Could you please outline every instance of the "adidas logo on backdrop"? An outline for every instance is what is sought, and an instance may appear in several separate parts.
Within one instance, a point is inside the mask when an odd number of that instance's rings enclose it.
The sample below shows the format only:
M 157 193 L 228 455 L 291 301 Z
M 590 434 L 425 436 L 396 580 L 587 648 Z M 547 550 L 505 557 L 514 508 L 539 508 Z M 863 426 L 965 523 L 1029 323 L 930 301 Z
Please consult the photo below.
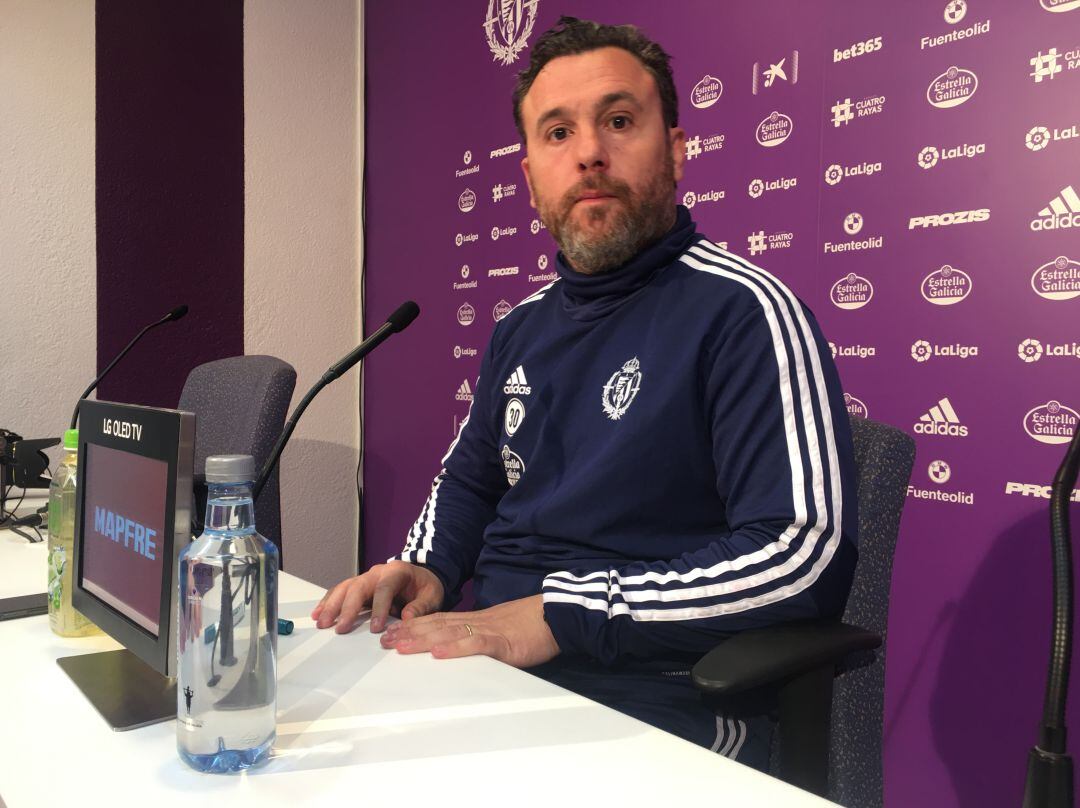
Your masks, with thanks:
M 914 426 L 914 431 L 919 434 L 930 435 L 966 437 L 969 429 L 961 423 L 948 398 L 946 397 L 941 400 L 925 414 L 921 416 L 919 420 Z

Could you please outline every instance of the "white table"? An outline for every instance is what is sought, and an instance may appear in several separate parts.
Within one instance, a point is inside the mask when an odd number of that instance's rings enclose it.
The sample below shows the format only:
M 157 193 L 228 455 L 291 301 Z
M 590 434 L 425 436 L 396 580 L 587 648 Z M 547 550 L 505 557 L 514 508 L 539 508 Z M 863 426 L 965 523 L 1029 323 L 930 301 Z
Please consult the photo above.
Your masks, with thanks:
M 316 629 L 307 615 L 325 590 L 283 573 L 280 582 L 280 615 L 295 622 L 294 634 L 279 638 L 278 738 L 271 761 L 262 768 L 234 775 L 199 774 L 182 763 L 175 752 L 175 726 L 172 721 L 124 733 L 112 732 L 54 661 L 59 656 L 118 648 L 111 638 L 60 639 L 50 632 L 46 616 L 0 622 L 0 803 L 12 808 L 53 805 L 184 806 L 226 799 L 230 805 L 274 806 L 345 805 L 583 805 L 600 800 L 621 805 L 692 805 L 691 799 L 726 806 L 821 806 L 833 804 L 489 658 L 437 660 L 428 655 L 405 656 L 383 649 L 365 626 L 344 637 Z M 0 531 L 0 598 L 45 589 L 45 544 L 31 545 L 9 531 Z

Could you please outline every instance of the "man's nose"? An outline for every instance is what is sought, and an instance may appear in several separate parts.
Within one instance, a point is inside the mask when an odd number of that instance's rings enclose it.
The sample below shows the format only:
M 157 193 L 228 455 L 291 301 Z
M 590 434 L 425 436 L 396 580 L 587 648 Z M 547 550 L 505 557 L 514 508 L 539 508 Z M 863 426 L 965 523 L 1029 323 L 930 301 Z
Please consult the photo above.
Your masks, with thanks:
M 580 171 L 585 172 L 593 170 L 606 170 L 609 162 L 609 156 L 601 131 L 594 127 L 581 127 L 575 139 L 576 155 Z

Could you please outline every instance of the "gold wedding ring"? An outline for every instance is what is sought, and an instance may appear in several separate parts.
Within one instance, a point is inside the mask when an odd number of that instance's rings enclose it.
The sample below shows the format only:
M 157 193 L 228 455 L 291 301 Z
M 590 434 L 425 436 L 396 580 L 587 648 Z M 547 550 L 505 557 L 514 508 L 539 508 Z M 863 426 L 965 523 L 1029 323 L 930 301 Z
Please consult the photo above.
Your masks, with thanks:
M 464 624 L 464 628 L 465 628 L 470 638 L 471 637 L 475 634 L 472 628 L 469 624 Z

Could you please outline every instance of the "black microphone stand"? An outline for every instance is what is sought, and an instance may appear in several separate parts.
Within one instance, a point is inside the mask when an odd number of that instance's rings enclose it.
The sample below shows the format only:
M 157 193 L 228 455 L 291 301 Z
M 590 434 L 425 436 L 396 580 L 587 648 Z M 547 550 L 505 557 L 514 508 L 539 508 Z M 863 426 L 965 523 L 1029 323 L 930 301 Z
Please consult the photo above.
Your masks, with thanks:
M 1067 696 L 1072 638 L 1073 586 L 1069 516 L 1069 504 L 1080 470 L 1080 425 L 1078 425 L 1051 487 L 1051 532 L 1053 567 L 1053 600 L 1054 606 L 1051 656 L 1038 744 L 1030 750 L 1023 808 L 1074 808 L 1074 781 L 1072 760 L 1066 749 L 1065 709 Z

